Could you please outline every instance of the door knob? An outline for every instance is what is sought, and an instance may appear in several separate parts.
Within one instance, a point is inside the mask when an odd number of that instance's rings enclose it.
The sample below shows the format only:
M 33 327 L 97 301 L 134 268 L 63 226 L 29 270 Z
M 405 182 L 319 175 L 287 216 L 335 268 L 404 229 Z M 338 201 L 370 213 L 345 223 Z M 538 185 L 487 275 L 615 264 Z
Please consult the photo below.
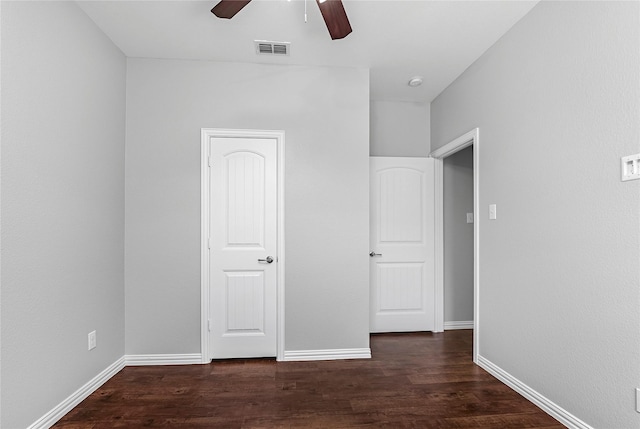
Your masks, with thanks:
M 268 256 L 264 259 L 258 259 L 258 262 L 265 262 L 269 264 L 270 264 L 275 260 L 270 256 Z
M 370 257 L 378 256 L 382 256 L 382 254 L 376 253 L 374 252 L 376 251 L 371 251 L 369 254 Z

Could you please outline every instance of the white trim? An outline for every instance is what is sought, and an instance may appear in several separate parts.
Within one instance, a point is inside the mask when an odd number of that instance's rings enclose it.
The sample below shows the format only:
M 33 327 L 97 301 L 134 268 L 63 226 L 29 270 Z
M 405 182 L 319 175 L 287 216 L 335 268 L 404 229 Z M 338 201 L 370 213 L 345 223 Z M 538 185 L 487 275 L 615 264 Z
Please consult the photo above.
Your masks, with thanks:
M 474 218 L 473 230 L 474 238 L 474 315 L 473 348 L 473 358 L 475 363 L 479 355 L 480 341 L 480 330 L 479 326 L 480 312 L 480 249 L 480 226 L 481 222 L 480 197 L 480 149 L 479 130 L 477 127 L 473 132 L 473 178 Z
M 477 358 L 476 363 L 485 370 L 537 406 L 564 425 L 571 429 L 594 429 L 589 425 L 538 392 L 499 367 L 484 357 L 479 355 Z
M 209 250 L 208 246 L 209 228 L 209 221 L 210 217 L 208 199 L 209 201 L 209 176 L 210 172 L 209 165 L 209 148 L 207 144 L 207 135 L 204 128 L 201 131 L 201 363 L 205 364 L 210 361 L 209 344 L 209 303 L 210 299 L 209 294 Z
M 431 152 L 429 156 L 433 158 L 442 159 L 447 157 L 465 148 L 474 144 L 474 140 L 478 138 L 478 128 L 474 128 L 476 129 L 470 131 L 459 137 L 453 140 L 441 147 Z
M 444 213 L 442 205 L 444 196 L 443 160 L 435 158 L 434 161 L 434 332 L 442 332 L 445 330 L 444 321 L 444 230 Z
M 101 372 L 80 388 L 28 427 L 27 429 L 48 429 L 86 398 L 100 387 L 107 381 L 125 367 L 125 358 L 121 357 L 107 368 Z
M 209 230 L 209 200 L 210 196 L 209 165 L 209 140 L 214 137 L 245 138 L 275 138 L 277 142 L 277 168 L 278 172 L 277 197 L 278 216 L 277 225 L 277 238 L 278 242 L 277 257 L 277 298 L 276 357 L 278 361 L 284 360 L 285 350 L 285 260 L 284 207 L 285 185 L 284 181 L 285 151 L 285 132 L 280 130 L 248 130 L 201 128 L 201 135 L 201 363 L 208 363 L 211 359 L 208 325 L 209 316 L 209 250 L 208 246 Z
M 444 330 L 461 330 L 472 329 L 474 328 L 474 324 L 473 320 L 469 321 L 445 321 L 444 324 Z
M 443 211 L 444 207 L 443 194 L 443 159 L 469 146 L 473 146 L 474 220 L 474 306 L 473 337 L 473 361 L 477 362 L 479 350 L 480 334 L 479 323 L 480 317 L 479 296 L 480 290 L 479 267 L 479 235 L 481 219 L 479 206 L 480 200 L 479 196 L 480 154 L 479 128 L 475 128 L 432 152 L 429 154 L 435 161 L 435 181 L 436 185 L 434 190 L 435 200 L 435 258 L 436 267 L 434 272 L 435 282 L 435 305 L 439 306 L 436 310 L 436 314 L 440 319 L 436 321 L 436 327 L 444 326 L 444 239 L 443 235 L 444 227 Z M 439 307 L 443 310 L 438 311 Z
M 202 358 L 201 353 L 195 353 L 193 354 L 152 354 L 130 355 L 125 355 L 124 359 L 125 359 L 126 366 L 141 366 L 164 365 L 179 365 L 202 364 Z
M 307 361 L 330 360 L 357 359 L 371 359 L 371 352 L 370 348 L 356 348 L 354 349 L 334 349 L 310 350 L 284 351 L 284 361 Z
M 284 131 L 278 131 L 278 154 L 277 165 L 278 175 L 277 179 L 278 183 L 277 197 L 278 207 L 278 218 L 277 231 L 278 235 L 277 266 L 277 277 L 278 281 L 277 288 L 277 353 L 276 360 L 280 361 L 284 359 L 285 347 L 285 227 L 285 135 Z

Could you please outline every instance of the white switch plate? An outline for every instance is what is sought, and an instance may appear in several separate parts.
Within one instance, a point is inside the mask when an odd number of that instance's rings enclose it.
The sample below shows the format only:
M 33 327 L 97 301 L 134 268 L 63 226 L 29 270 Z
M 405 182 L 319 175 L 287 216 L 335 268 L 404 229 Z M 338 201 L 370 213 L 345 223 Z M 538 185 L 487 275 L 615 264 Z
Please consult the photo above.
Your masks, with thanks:
M 497 220 L 497 209 L 496 204 L 493 204 L 489 205 L 489 219 L 495 220 L 496 218 Z
M 88 350 L 92 350 L 92 349 L 96 348 L 97 344 L 96 333 L 96 331 L 93 331 L 88 334 Z
M 466 216 L 466 223 L 471 224 L 475 221 L 474 220 L 473 213 L 467 213 Z
M 626 156 L 621 158 L 621 181 L 637 180 L 640 179 L 640 154 L 636 154 L 634 155 Z

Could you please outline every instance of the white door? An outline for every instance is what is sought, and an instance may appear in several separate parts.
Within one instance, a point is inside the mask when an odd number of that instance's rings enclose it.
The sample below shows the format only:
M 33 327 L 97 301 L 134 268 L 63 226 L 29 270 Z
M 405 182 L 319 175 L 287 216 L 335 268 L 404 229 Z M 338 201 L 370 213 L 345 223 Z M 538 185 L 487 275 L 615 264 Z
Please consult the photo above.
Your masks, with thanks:
M 429 158 L 410 158 L 370 157 L 370 164 L 370 306 L 370 331 L 377 332 L 429 331 L 434 330 L 434 161 Z
M 276 356 L 277 283 L 277 140 L 268 138 L 233 138 L 211 138 L 210 143 L 210 253 L 210 304 L 211 324 L 210 331 L 211 359 Z

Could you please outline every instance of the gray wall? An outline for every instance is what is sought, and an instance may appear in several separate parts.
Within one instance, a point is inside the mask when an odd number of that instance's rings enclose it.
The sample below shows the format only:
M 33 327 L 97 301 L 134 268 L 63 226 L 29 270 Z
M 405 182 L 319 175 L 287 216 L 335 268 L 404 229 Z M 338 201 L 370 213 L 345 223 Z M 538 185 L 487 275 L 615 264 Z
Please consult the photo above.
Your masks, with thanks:
M 22 428 L 31 424 L 124 354 L 124 213 L 125 57 L 73 2 L 3 2 L 1 23 L 2 83 L 2 182 L 2 268 L 2 423 L 2 428 Z M 97 349 L 87 351 L 87 333 L 97 329 Z
M 444 312 L 445 322 L 454 321 L 472 321 L 474 316 L 473 311 L 473 224 L 466 222 L 466 213 L 473 213 L 473 150 L 471 146 L 444 159 L 443 165 L 444 189 L 443 195 L 444 205 Z
M 640 416 L 635 410 L 635 388 L 640 386 L 640 215 L 640 181 L 620 182 L 620 156 L 640 152 L 640 21 L 638 2 L 541 2 L 432 103 L 432 150 L 476 127 L 480 127 L 480 204 L 482 221 L 480 235 L 480 354 L 592 426 L 602 428 L 639 428 Z M 488 204 L 497 203 L 497 220 L 488 221 Z
M 389 101 L 371 101 L 370 106 L 370 156 L 406 157 L 427 157 L 429 153 L 430 142 L 429 113 L 430 105 L 424 103 Z
M 176 61 L 129 59 L 127 77 L 126 217 L 126 354 L 165 353 L 196 353 L 200 351 L 200 128 L 281 129 L 286 132 L 285 224 L 286 258 L 286 350 L 350 348 L 368 347 L 368 224 L 368 181 L 369 125 L 368 70 L 362 69 L 235 64 L 198 61 Z

